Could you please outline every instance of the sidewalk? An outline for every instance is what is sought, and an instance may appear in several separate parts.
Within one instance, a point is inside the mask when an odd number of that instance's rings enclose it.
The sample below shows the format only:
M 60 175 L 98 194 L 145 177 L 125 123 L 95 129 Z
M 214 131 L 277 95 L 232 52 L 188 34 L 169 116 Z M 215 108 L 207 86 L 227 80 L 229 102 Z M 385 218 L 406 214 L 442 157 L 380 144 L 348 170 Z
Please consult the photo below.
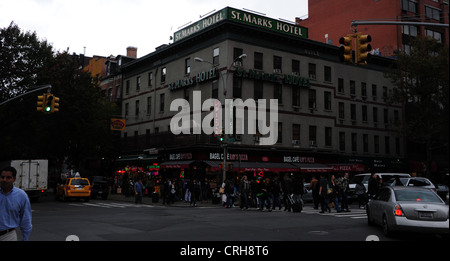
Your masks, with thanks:
M 162 203 L 162 199 L 160 198 L 157 204 L 152 202 L 152 197 L 144 196 L 142 199 L 142 204 L 151 205 L 167 206 L 180 207 L 192 207 L 189 202 L 181 201 L 177 201 L 176 200 L 174 204 L 167 205 L 167 204 L 163 205 Z M 108 200 L 122 201 L 129 202 L 133 202 L 134 204 L 135 198 L 134 196 L 130 196 L 126 197 L 125 195 L 121 194 L 109 194 L 107 201 Z M 223 206 L 220 204 L 212 204 L 212 200 L 211 199 L 206 202 L 199 201 L 195 202 L 197 207 L 215 207 L 219 208 Z

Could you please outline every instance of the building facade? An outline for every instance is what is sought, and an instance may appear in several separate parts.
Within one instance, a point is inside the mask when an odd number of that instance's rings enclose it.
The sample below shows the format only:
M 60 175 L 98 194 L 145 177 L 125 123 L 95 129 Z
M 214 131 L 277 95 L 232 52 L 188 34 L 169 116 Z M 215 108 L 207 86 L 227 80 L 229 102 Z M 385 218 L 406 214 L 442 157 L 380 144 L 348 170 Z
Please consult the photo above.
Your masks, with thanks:
M 347 0 L 340 1 L 324 0 L 308 0 L 308 18 L 302 21 L 297 21 L 300 25 L 310 28 L 310 39 L 322 42 L 330 41 L 335 45 L 339 45 L 339 38 L 352 33 L 351 22 L 355 20 L 395 21 L 416 22 L 444 24 L 449 24 L 449 15 L 448 11 L 449 4 L 448 0 L 425 0 L 421 1 L 409 0 L 391 0 L 387 1 L 383 0 L 376 1 L 370 0 L 355 1 Z M 419 35 L 432 37 L 443 43 L 449 44 L 449 31 L 448 27 L 437 27 L 426 25 L 359 25 L 357 28 L 358 32 L 371 35 L 373 40 L 371 44 L 375 52 L 380 55 L 389 57 L 394 56 L 394 51 L 399 50 L 410 51 L 410 39 Z
M 367 66 L 345 65 L 339 61 L 337 47 L 308 39 L 308 30 L 303 27 L 228 7 L 175 33 L 173 43 L 159 48 L 154 52 L 128 63 L 122 67 L 123 78 L 122 115 L 126 120 L 126 130 L 121 133 L 123 154 L 137 155 L 147 152 L 147 157 L 158 164 L 167 173 L 185 170 L 192 175 L 219 174 L 225 157 L 228 171 L 236 174 L 247 172 L 255 174 L 262 173 L 298 172 L 303 173 L 341 171 L 399 170 L 404 168 L 404 141 L 396 126 L 396 122 L 402 121 L 402 110 L 400 106 L 387 104 L 386 99 L 393 87 L 389 79 L 384 77 L 384 71 L 388 70 L 392 60 L 376 56 Z M 259 110 L 255 132 L 248 125 L 251 113 L 261 107 L 265 100 L 267 105 L 265 112 L 266 125 L 278 134 L 274 144 L 261 145 L 261 139 L 267 137 L 258 124 L 264 120 Z M 226 113 L 225 100 L 232 101 L 237 104 L 239 99 L 255 101 L 255 107 L 244 108 L 244 120 L 234 107 L 233 118 Z M 270 99 L 277 100 L 277 122 L 270 126 Z M 183 116 L 188 124 L 174 124 L 171 120 L 177 116 Z M 222 129 L 227 130 L 222 143 L 215 134 Z M 220 122 L 215 120 L 218 105 L 222 110 Z M 185 101 L 187 110 L 178 107 L 176 101 Z M 172 134 L 177 127 L 190 134 Z M 238 132 L 243 124 L 243 132 Z

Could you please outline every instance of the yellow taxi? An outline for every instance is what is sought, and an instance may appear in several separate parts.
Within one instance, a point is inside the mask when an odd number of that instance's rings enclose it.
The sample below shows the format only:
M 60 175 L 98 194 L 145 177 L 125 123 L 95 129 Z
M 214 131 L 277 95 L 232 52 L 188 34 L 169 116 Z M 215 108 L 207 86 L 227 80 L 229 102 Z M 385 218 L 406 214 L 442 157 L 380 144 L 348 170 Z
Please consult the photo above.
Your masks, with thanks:
M 57 186 L 56 193 L 56 199 L 62 198 L 65 202 L 66 201 L 71 198 L 82 198 L 87 202 L 89 201 L 91 194 L 91 188 L 89 180 L 86 178 L 75 177 L 77 178 L 69 178 L 65 180 L 63 184 Z

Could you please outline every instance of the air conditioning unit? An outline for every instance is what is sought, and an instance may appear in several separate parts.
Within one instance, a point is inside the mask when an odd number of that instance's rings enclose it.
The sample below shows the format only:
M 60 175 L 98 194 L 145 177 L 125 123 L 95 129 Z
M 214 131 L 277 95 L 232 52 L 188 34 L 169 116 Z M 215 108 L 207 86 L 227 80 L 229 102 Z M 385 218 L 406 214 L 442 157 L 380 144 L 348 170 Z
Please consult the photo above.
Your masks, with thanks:
M 292 140 L 292 145 L 300 145 L 300 140 Z

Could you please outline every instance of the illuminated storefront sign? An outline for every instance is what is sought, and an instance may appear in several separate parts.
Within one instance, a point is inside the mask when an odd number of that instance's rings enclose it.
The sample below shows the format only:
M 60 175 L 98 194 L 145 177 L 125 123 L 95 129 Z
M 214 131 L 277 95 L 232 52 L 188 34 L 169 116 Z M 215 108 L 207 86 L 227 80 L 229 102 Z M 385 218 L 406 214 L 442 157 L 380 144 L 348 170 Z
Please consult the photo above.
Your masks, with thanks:
M 308 38 L 308 29 L 297 25 L 269 18 L 259 15 L 228 7 L 227 7 L 201 20 L 178 31 L 174 33 L 174 43 L 181 40 L 205 29 L 209 27 L 225 20 L 235 21 L 236 22 L 273 31 L 281 33 L 300 38 Z

